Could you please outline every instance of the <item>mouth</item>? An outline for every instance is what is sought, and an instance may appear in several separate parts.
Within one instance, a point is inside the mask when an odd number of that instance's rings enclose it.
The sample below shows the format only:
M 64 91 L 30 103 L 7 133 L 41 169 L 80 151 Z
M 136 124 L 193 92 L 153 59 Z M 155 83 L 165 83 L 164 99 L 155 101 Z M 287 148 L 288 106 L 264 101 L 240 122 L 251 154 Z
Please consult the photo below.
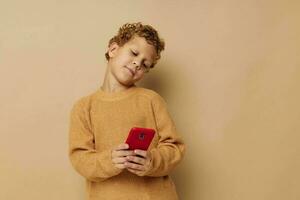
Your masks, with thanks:
M 132 75 L 133 77 L 135 75 L 134 71 L 131 69 L 125 66 L 125 68 L 127 68 L 130 72 Z

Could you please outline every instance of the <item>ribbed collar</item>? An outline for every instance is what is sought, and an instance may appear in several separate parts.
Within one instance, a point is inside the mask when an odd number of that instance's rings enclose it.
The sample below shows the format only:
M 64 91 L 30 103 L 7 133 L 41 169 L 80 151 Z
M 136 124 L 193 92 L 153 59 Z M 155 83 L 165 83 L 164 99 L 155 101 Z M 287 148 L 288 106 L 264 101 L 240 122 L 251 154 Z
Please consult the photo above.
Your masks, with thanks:
M 99 87 L 97 91 L 96 90 L 97 96 L 101 99 L 108 100 L 112 101 L 121 99 L 126 97 L 132 94 L 136 93 L 139 87 L 138 87 L 135 85 L 134 85 L 129 88 L 125 90 L 116 92 L 111 92 L 103 91 L 101 87 Z

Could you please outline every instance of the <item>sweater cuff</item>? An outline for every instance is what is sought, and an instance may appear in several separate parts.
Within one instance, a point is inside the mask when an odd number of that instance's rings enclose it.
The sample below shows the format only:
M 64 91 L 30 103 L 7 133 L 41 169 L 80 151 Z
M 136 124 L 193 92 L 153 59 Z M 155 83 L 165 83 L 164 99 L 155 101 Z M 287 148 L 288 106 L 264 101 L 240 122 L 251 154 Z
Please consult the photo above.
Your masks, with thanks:
M 100 153 L 99 154 L 98 158 L 99 166 L 101 166 L 102 169 L 109 177 L 114 176 L 122 172 L 122 169 L 116 168 L 112 161 L 112 154 L 111 149 L 107 149 Z
M 158 150 L 155 148 L 151 149 L 149 152 L 150 162 L 148 170 L 144 173 L 144 176 L 150 175 L 154 172 L 155 168 L 155 157 L 160 156 L 157 154 L 159 154 Z

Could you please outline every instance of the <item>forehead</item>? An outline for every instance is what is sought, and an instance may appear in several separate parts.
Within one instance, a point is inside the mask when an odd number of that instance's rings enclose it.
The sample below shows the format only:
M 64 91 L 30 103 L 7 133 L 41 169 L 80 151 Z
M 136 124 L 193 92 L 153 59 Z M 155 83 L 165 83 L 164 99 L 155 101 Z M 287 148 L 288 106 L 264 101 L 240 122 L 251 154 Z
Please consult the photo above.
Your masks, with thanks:
M 139 53 L 144 54 L 144 56 L 148 59 L 154 60 L 156 56 L 156 51 L 153 45 L 149 44 L 144 37 L 135 36 L 125 44 L 128 45 L 126 46 L 133 48 L 139 52 Z

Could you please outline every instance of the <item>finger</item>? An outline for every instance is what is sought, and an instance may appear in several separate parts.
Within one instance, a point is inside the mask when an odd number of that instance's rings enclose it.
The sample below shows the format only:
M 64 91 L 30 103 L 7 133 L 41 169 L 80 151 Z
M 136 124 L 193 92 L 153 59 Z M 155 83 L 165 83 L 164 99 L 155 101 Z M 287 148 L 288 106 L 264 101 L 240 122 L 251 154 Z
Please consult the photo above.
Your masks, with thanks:
M 121 144 L 114 148 L 114 150 L 124 150 L 129 148 L 129 145 L 125 143 Z
M 128 168 L 127 169 L 127 170 L 134 174 L 138 175 L 139 176 L 143 176 L 142 173 L 142 171 L 135 170 Z
M 125 164 L 123 163 L 127 161 L 126 157 L 115 157 L 117 158 L 113 158 L 112 161 L 114 164 Z
M 140 171 L 144 171 L 144 166 L 139 164 L 129 162 L 125 162 L 124 164 L 126 168 L 127 168 Z
M 147 151 L 137 149 L 133 151 L 135 152 L 134 153 L 137 155 L 141 156 L 145 158 L 147 157 Z
M 134 155 L 133 151 L 131 150 L 117 150 L 119 151 L 114 151 L 112 154 L 113 157 L 124 157 Z
M 144 165 L 146 161 L 145 158 L 143 158 L 136 156 L 128 156 L 126 157 L 128 161 L 137 163 L 138 164 Z
M 115 164 L 115 167 L 121 169 L 125 169 L 127 167 L 123 164 Z

